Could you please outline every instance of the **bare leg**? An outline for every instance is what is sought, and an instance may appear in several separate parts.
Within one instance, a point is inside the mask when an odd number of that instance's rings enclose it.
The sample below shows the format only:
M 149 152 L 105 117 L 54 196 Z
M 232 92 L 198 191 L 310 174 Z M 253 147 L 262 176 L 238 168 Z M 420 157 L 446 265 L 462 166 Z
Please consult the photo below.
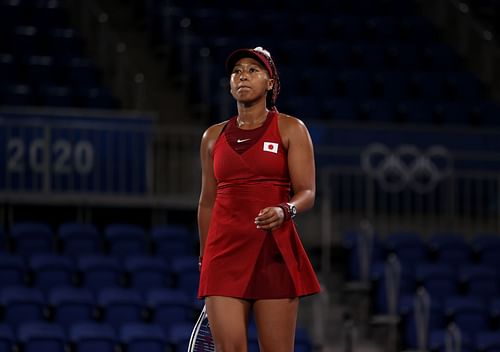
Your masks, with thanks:
M 249 310 L 251 306 L 250 302 L 240 299 L 230 297 L 216 296 L 210 296 L 205 299 L 206 308 L 211 330 L 215 343 L 217 352 L 247 352 L 247 331 Z
M 294 341 L 297 316 L 299 299 L 294 297 L 293 299 L 269 299 L 257 300 L 253 305 L 255 320 L 258 331 L 260 352 L 294 352 Z

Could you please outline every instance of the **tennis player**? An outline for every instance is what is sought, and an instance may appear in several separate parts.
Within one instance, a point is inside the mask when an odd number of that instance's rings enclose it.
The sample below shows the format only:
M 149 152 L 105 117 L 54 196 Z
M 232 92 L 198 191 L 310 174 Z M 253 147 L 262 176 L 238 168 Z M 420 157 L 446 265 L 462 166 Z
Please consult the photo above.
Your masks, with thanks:
M 211 330 L 218 352 L 247 352 L 247 330 L 249 317 L 252 312 L 258 331 L 260 352 L 293 352 L 299 298 L 319 292 L 320 288 L 316 275 L 299 238 L 293 219 L 313 206 L 315 198 L 315 167 L 313 147 L 307 128 L 300 119 L 278 112 L 275 104 L 280 90 L 278 71 L 269 52 L 261 47 L 253 49 L 239 49 L 230 54 L 225 64 L 230 80 L 230 91 L 236 102 L 238 114 L 228 120 L 209 127 L 202 136 L 201 147 L 202 185 L 198 210 L 198 221 L 200 241 L 200 280 L 198 296 L 204 298 Z

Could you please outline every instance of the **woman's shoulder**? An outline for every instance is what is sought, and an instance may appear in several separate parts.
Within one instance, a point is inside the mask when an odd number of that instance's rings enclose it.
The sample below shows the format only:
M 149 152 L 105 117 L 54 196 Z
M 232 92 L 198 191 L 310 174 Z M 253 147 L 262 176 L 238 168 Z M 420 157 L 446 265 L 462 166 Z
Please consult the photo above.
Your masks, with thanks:
M 283 113 L 280 112 L 278 116 L 278 122 L 281 130 L 282 129 L 290 129 L 301 128 L 305 128 L 305 126 L 304 122 L 300 119 L 294 116 Z
M 217 139 L 226 125 L 229 121 L 230 120 L 225 120 L 225 121 L 217 123 L 212 125 L 206 129 L 203 135 L 203 139 L 208 140 L 213 140 Z

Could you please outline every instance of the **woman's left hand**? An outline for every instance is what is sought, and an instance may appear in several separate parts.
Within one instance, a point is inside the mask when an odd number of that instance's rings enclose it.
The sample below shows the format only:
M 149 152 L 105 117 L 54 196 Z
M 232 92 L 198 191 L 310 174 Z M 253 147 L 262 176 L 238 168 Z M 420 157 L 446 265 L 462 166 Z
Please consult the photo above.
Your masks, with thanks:
M 258 215 L 255 219 L 255 223 L 257 228 L 265 230 L 273 230 L 279 227 L 283 224 L 285 217 L 284 210 L 280 207 L 268 207 L 260 210 Z

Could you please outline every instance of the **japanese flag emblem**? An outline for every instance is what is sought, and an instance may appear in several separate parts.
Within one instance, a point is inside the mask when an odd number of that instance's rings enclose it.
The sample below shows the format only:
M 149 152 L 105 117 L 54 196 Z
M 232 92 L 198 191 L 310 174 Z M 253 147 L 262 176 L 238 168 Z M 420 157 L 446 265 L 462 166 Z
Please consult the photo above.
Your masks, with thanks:
M 263 147 L 263 151 L 275 153 L 275 155 L 278 151 L 278 143 L 266 142 L 264 142 Z

